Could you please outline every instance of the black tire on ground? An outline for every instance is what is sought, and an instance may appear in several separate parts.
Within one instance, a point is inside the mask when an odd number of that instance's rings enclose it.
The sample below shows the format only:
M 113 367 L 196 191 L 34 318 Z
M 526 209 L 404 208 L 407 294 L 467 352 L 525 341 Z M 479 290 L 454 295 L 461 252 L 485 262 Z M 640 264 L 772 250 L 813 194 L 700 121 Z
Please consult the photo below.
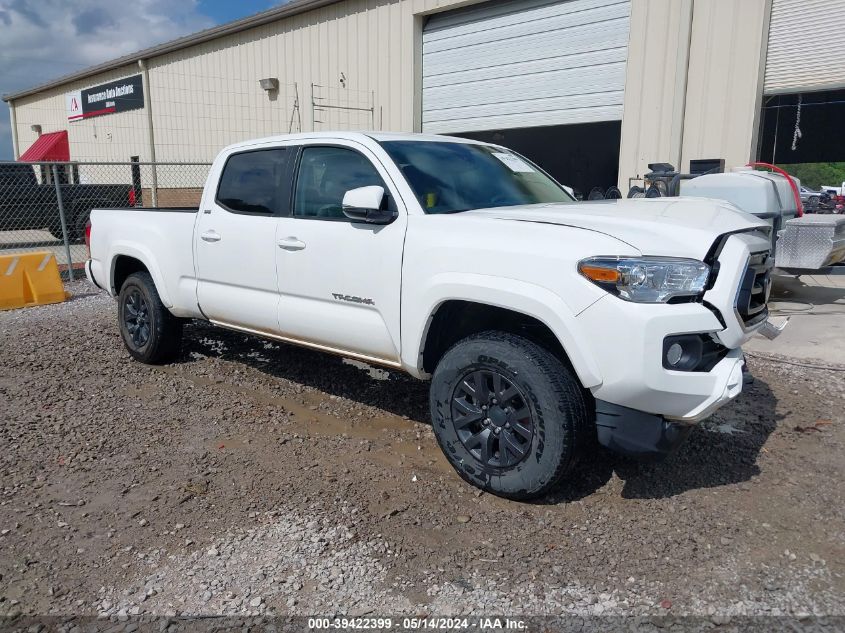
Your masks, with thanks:
M 86 224 L 90 216 L 91 206 L 83 205 L 73 209 L 70 222 L 68 226 L 69 239 L 71 243 L 83 243 L 85 238 L 85 230 Z
M 121 336 L 127 349 L 132 357 L 141 362 L 148 364 L 161 364 L 174 359 L 180 351 L 183 321 L 172 315 L 162 303 L 151 276 L 146 272 L 138 272 L 130 275 L 122 285 L 118 299 L 118 319 Z
M 520 336 L 496 331 L 488 331 L 463 339 L 446 352 L 433 373 L 430 394 L 431 417 L 435 436 L 447 459 L 463 479 L 475 486 L 502 497 L 523 500 L 543 496 L 561 483 L 590 442 L 590 422 L 586 396 L 578 380 L 562 362 L 546 349 Z
M 49 227 L 48 226 L 48 230 L 53 237 L 59 241 L 63 241 L 64 239 L 62 230 L 61 225 L 54 225 Z

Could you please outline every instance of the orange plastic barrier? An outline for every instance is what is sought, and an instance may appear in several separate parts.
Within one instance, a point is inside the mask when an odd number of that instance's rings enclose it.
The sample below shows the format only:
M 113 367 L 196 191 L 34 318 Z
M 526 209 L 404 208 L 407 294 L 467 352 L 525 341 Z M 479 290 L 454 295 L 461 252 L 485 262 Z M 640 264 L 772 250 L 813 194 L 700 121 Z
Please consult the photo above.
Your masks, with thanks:
M 64 290 L 55 256 L 50 252 L 36 252 L 32 253 L 5 255 L 0 255 L 0 310 L 11 309 L 62 302 L 70 295 Z

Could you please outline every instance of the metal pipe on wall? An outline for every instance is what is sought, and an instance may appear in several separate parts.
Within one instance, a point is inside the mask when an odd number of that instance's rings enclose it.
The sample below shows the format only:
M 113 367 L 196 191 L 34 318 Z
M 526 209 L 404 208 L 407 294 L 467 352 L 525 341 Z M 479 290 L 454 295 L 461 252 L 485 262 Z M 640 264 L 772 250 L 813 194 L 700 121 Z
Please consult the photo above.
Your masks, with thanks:
M 148 149 L 152 166 L 152 181 L 151 185 L 152 207 L 158 207 L 157 191 L 158 187 L 157 177 L 157 173 L 153 119 L 151 104 L 151 97 L 148 68 L 145 59 L 138 59 L 138 65 L 142 72 L 142 78 L 144 97 L 144 106 L 147 118 L 148 144 Z
M 10 112 L 10 120 L 14 161 L 20 157 L 17 128 L 16 117 L 16 111 L 14 101 L 9 100 L 8 104 Z
M 680 100 L 680 112 L 674 112 L 674 118 L 678 121 L 679 129 L 676 142 L 672 145 L 672 164 L 677 166 L 678 171 L 683 171 L 682 163 L 683 157 L 683 148 L 688 87 L 689 83 L 689 65 L 692 43 L 695 0 L 691 0 L 687 6 L 681 9 L 687 13 L 683 18 L 687 33 L 683 48 L 679 53 L 679 59 L 683 59 L 681 77 L 678 85 L 683 85 Z
M 62 192 L 60 184 L 59 168 L 56 164 L 52 164 L 52 174 L 56 195 L 62 235 L 68 269 L 68 277 L 70 282 L 74 281 L 73 261 L 70 249 L 68 228 L 63 201 Z

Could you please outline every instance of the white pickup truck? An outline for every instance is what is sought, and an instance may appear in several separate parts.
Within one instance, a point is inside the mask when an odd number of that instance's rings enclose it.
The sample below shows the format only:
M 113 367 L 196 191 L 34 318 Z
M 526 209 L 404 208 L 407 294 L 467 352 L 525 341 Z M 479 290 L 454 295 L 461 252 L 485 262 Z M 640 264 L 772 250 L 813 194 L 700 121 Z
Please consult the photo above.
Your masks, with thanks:
M 821 185 L 820 190 L 832 196 L 841 196 L 845 195 L 845 182 L 842 182 L 841 185 Z
M 95 209 L 90 216 L 88 279 L 117 298 L 119 328 L 130 355 L 144 363 L 162 363 L 178 355 L 184 319 L 201 319 L 226 328 L 309 347 L 400 370 L 429 381 L 433 431 L 448 460 L 466 481 L 496 494 L 518 500 L 539 496 L 563 480 L 577 460 L 597 442 L 613 450 L 642 458 L 664 458 L 683 441 L 694 424 L 739 394 L 743 385 L 742 344 L 766 322 L 771 266 L 769 225 L 718 200 L 674 198 L 579 203 L 536 165 L 504 147 L 450 137 L 381 133 L 283 135 L 224 148 L 212 165 L 199 209 Z

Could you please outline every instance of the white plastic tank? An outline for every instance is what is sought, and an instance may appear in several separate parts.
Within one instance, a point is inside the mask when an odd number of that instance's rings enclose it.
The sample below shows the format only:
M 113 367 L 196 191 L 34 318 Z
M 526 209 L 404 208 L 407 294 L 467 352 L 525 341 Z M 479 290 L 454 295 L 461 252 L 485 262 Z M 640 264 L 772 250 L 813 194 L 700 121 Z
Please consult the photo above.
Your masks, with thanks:
M 681 183 L 681 196 L 726 200 L 742 210 L 758 217 L 772 226 L 773 249 L 778 267 L 788 270 L 822 270 L 845 259 L 845 217 L 830 215 L 811 215 L 798 218 L 795 195 L 787 179 L 780 174 L 758 171 L 747 168 L 736 168 L 729 173 L 705 175 Z M 800 188 L 800 181 L 793 178 L 796 186 Z
M 772 225 L 775 231 L 780 230 L 787 220 L 797 216 L 798 211 L 793 191 L 787 179 L 779 174 L 759 171 L 748 168 L 736 168 L 727 173 L 704 175 L 690 180 L 682 181 L 680 195 L 690 197 L 709 198 L 726 200 L 739 208 L 760 218 Z M 800 181 L 793 179 L 799 188 Z

